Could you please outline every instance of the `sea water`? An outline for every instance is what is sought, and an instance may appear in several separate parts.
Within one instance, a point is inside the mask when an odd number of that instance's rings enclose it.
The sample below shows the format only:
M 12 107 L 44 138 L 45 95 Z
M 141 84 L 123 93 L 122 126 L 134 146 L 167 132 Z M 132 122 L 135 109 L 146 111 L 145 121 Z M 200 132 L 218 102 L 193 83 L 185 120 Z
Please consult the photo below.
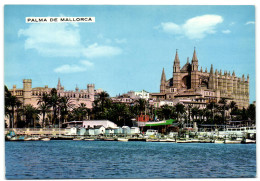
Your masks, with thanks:
M 6 179 L 54 179 L 95 178 L 221 178 L 256 177 L 256 144 L 224 144 L 202 143 L 173 143 L 151 142 L 126 142 L 104 141 L 56 141 L 52 140 L 47 142 L 41 141 L 15 142 L 5 142 L 5 157 Z

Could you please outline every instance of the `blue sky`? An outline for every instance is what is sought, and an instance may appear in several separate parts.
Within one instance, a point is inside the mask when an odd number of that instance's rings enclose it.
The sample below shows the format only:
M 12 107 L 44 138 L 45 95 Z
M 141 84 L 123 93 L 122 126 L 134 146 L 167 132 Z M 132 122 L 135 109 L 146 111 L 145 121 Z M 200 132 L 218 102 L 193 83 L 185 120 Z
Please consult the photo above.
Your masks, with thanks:
M 172 78 L 174 54 L 177 48 L 182 66 L 186 63 L 187 57 L 191 58 L 195 46 L 200 67 L 209 69 L 212 63 L 214 68 L 220 70 L 235 71 L 237 76 L 250 74 L 250 102 L 255 101 L 255 10 L 253 6 L 150 6 L 52 6 L 6 5 L 4 11 L 4 82 L 10 89 L 14 83 L 22 89 L 22 79 L 32 79 L 34 87 L 48 85 L 55 88 L 59 77 L 66 90 L 75 90 L 76 84 L 81 89 L 85 89 L 88 83 L 94 83 L 97 88 L 101 88 L 113 96 L 127 92 L 131 90 L 138 91 L 143 89 L 152 92 L 159 92 L 161 73 L 164 67 L 167 79 Z M 79 23 L 31 24 L 25 23 L 25 17 L 49 17 L 55 17 L 96 17 L 96 23 Z

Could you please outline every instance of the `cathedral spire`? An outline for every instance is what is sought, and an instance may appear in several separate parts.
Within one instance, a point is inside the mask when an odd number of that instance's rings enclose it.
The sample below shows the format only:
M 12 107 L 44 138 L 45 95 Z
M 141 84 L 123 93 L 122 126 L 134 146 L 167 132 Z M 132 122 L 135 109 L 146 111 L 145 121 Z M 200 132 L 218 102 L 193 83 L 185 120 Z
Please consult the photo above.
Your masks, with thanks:
M 194 46 L 194 51 L 192 61 L 198 61 L 196 53 L 196 50 Z
M 174 63 L 177 62 L 175 63 L 180 63 L 179 57 L 178 54 L 178 49 L 176 49 L 175 60 L 174 58 Z
M 178 54 L 178 49 L 176 49 L 176 53 L 174 61 L 173 71 L 174 73 L 179 72 L 180 72 L 180 62 Z
M 213 65 L 211 63 L 210 74 L 213 74 Z
M 62 88 L 61 87 L 60 78 L 58 78 L 58 82 L 57 87 L 58 90 Z
M 161 77 L 161 83 L 166 81 L 166 78 L 164 68 L 163 69 Z
M 166 78 L 164 70 L 164 67 L 162 73 L 161 78 L 160 89 L 160 93 L 165 93 L 166 85 Z
M 198 61 L 195 48 L 194 46 L 194 51 L 192 61 L 192 71 L 198 71 Z
M 235 77 L 236 76 L 234 71 L 233 70 L 232 76 Z

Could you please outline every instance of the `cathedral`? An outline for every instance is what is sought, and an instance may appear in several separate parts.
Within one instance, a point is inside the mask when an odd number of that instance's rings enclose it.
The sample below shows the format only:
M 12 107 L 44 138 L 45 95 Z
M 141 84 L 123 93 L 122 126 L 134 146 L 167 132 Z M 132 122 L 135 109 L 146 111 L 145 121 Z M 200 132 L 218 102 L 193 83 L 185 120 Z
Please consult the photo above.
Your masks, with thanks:
M 201 98 L 207 101 L 208 103 L 212 101 L 217 102 L 222 98 L 226 98 L 228 102 L 232 101 L 236 102 L 239 109 L 247 108 L 249 104 L 249 75 L 247 75 L 247 79 L 243 74 L 242 78 L 236 76 L 234 70 L 231 76 L 230 72 L 224 71 L 224 74 L 220 68 L 220 71 L 216 70 L 214 71 L 212 63 L 209 73 L 206 68 L 204 72 L 201 67 L 199 71 L 199 66 L 198 59 L 196 54 L 196 50 L 194 49 L 193 57 L 190 63 L 188 58 L 186 63 L 181 69 L 180 62 L 177 50 L 176 53 L 173 65 L 173 77 L 167 80 L 165 75 L 164 68 L 162 71 L 160 87 L 160 95 L 163 95 L 165 100 L 172 100 L 178 98 Z

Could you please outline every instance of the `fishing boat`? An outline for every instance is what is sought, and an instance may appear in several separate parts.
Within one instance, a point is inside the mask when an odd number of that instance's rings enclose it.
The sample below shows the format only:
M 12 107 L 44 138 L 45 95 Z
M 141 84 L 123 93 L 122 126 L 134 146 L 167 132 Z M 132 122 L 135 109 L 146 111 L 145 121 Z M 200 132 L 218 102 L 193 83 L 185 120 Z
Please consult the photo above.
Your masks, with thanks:
M 126 142 L 128 142 L 128 139 L 126 138 L 117 138 L 117 141 Z

